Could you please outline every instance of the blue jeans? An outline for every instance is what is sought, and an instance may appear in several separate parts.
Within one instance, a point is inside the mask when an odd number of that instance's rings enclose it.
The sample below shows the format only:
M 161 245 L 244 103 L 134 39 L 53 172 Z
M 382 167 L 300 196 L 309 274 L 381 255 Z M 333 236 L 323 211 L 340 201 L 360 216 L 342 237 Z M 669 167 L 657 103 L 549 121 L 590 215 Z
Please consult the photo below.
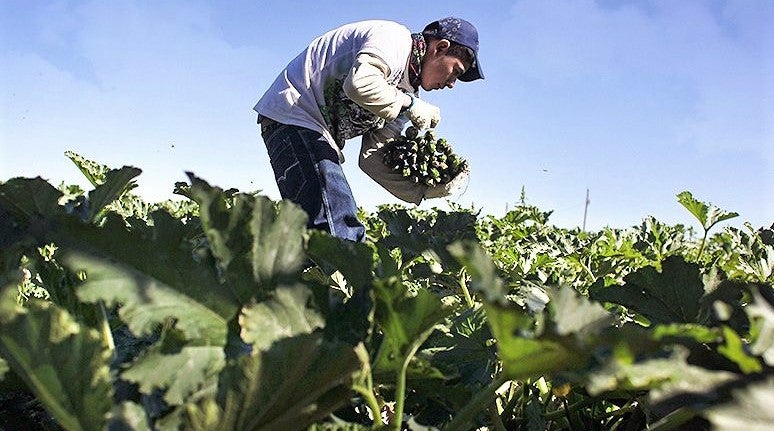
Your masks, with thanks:
M 338 154 L 318 132 L 301 127 L 264 120 L 261 129 L 281 197 L 300 205 L 309 216 L 307 227 L 326 231 L 337 237 L 358 242 L 364 241 L 365 227 L 357 218 L 357 206 L 339 161 Z

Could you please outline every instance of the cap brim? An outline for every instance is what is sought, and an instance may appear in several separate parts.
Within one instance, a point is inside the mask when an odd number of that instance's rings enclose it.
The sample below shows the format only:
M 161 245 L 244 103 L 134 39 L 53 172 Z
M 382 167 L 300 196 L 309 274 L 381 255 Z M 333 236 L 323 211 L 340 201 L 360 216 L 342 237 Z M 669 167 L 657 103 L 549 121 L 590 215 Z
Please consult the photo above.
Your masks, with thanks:
M 461 75 L 457 79 L 463 82 L 468 82 L 473 81 L 479 79 L 484 79 L 483 73 L 481 72 L 479 63 L 476 58 L 475 65 L 467 70 Z

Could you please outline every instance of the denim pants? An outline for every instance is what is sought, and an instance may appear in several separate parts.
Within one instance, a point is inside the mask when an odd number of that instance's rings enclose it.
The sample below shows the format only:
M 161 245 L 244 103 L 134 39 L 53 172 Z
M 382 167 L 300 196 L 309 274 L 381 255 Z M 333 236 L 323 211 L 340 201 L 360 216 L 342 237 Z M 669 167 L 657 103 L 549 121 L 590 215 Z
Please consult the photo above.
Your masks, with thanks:
M 364 241 L 365 227 L 357 218 L 357 206 L 339 161 L 338 155 L 320 133 L 301 127 L 270 121 L 264 121 L 261 128 L 276 181 L 282 198 L 300 205 L 309 216 L 307 228 L 325 230 L 337 237 L 358 242 Z

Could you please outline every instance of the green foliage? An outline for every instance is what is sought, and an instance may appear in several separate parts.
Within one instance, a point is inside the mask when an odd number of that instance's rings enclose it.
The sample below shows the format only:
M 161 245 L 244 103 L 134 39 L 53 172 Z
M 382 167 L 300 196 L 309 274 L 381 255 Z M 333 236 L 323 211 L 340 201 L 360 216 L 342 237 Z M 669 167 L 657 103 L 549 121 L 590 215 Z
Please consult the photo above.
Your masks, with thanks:
M 350 393 L 350 375 L 357 370 L 360 364 L 351 347 L 340 343 L 334 344 L 325 342 L 319 334 L 303 334 L 298 336 L 282 339 L 256 354 L 241 357 L 229 364 L 219 375 L 218 395 L 206 397 L 194 404 L 187 405 L 181 415 L 182 429 L 201 430 L 224 430 L 301 429 L 321 419 L 348 400 Z
M 97 331 L 80 324 L 67 312 L 50 303 L 34 301 L 24 308 L 17 305 L 15 291 L 12 285 L 5 285 L 0 292 L 0 354 L 15 373 L 20 376 L 27 386 L 61 425 L 67 430 L 85 430 L 100 429 L 105 426 L 111 405 L 110 399 L 112 390 L 108 368 L 109 356 Z
M 436 324 L 446 317 L 449 311 L 443 307 L 440 299 L 426 290 L 421 290 L 415 295 L 410 295 L 406 287 L 394 278 L 375 283 L 376 310 L 375 319 L 384 334 L 384 340 L 377 355 L 374 367 L 379 372 L 394 372 L 409 366 L 409 362 L 414 356 L 420 346 L 430 334 Z M 434 370 L 418 369 L 418 373 L 432 373 Z
M 704 235 L 697 252 L 697 260 L 701 257 L 709 230 L 718 223 L 738 216 L 738 213 L 734 212 L 725 211 L 713 205 L 696 200 L 689 191 L 683 191 L 677 195 L 679 201 L 689 212 L 695 216 L 700 223 L 704 231 Z
M 662 262 L 661 271 L 651 267 L 646 267 L 627 275 L 624 279 L 624 284 L 620 286 L 602 286 L 599 282 L 591 287 L 591 299 L 619 304 L 641 315 L 653 324 L 686 323 L 700 323 L 701 299 L 705 293 L 698 265 L 688 263 L 678 256 L 672 256 Z
M 206 430 L 438 428 L 460 430 L 481 428 L 531 430 L 600 429 L 679 429 L 703 423 L 722 429 L 764 426 L 773 420 L 762 401 L 771 397 L 774 336 L 774 236 L 771 229 L 726 228 L 710 237 L 707 232 L 721 221 L 737 216 L 696 200 L 688 191 L 678 195 L 679 202 L 700 221 L 705 233 L 698 243 L 684 225 L 668 226 L 648 216 L 639 226 L 590 232 L 557 228 L 549 223 L 550 214 L 523 202 L 502 217 L 482 216 L 473 209 L 423 210 L 383 205 L 376 214 L 361 214 L 368 229 L 366 243 L 353 243 L 305 228 L 306 214 L 293 204 L 211 185 L 193 174 L 174 191 L 188 200 L 150 205 L 131 193 L 140 170 L 132 167 L 113 169 L 67 153 L 93 186 L 91 192 L 72 186 L 54 187 L 40 178 L 15 178 L 0 184 L 0 397 L 18 397 L 25 409 L 42 408 L 64 429 Z M 0 407 L 0 425 L 8 413 Z
M 691 193 L 687 191 L 683 191 L 677 195 L 679 202 L 692 214 L 696 217 L 705 231 L 709 230 L 716 224 L 722 221 L 737 217 L 739 213 L 726 211 L 707 203 L 699 201 L 693 197 Z
M 289 297 L 282 286 L 288 281 L 299 281 L 304 256 L 305 214 L 296 206 L 276 205 L 264 197 L 228 194 L 192 176 L 191 194 L 197 201 L 201 217 L 188 224 L 160 209 L 140 219 L 124 218 L 111 210 L 101 218 L 84 217 L 93 197 L 105 205 L 105 194 L 91 194 L 60 204 L 61 193 L 40 179 L 19 179 L 0 185 L 4 213 L 11 214 L 13 223 L 8 226 L 18 240 L 3 248 L 5 271 L 18 266 L 25 255 L 35 260 L 33 267 L 44 273 L 61 273 L 48 288 L 56 299 L 69 291 L 75 323 L 86 326 L 77 332 L 74 325 L 53 328 L 91 336 L 92 345 L 85 358 L 71 344 L 62 344 L 60 355 L 84 363 L 101 358 L 105 367 L 104 384 L 108 390 L 113 390 L 107 368 L 115 354 L 109 334 L 106 339 L 99 313 L 88 305 L 102 303 L 117 311 L 110 323 L 116 330 L 126 327 L 134 337 L 143 337 L 149 341 L 133 345 L 138 349 L 127 362 L 113 362 L 118 380 L 135 383 L 146 398 L 161 393 L 166 406 L 157 412 L 145 411 L 146 419 L 168 427 L 190 420 L 197 424 L 196 406 L 203 402 L 207 412 L 222 411 L 229 419 L 217 423 L 242 424 L 251 429 L 276 422 L 301 428 L 323 417 L 349 399 L 350 376 L 360 364 L 351 346 L 324 340 L 317 330 L 325 321 L 311 312 L 294 311 L 299 298 L 311 298 L 312 287 L 299 282 Z M 111 406 L 110 396 L 94 390 L 102 410 L 89 397 L 72 400 L 61 394 L 61 381 L 36 377 L 35 360 L 45 361 L 54 373 L 78 373 L 79 378 L 96 380 L 82 369 L 38 353 L 34 349 L 53 349 L 44 342 L 38 345 L 12 344 L 9 337 L 26 333 L 10 324 L 27 320 L 6 315 L 2 335 L 9 349 L 2 351 L 3 367 L 18 375 L 65 429 L 100 429 L 107 421 Z M 236 389 L 239 374 L 275 376 L 277 366 L 291 366 L 296 361 L 295 375 L 286 377 L 288 397 L 277 404 L 273 397 L 276 386 Z M 116 422 L 137 422 L 135 403 L 125 402 L 113 410 Z M 270 314 L 279 322 L 307 315 L 311 324 L 303 328 L 276 325 L 262 332 Z M 127 177 L 106 171 L 102 190 L 120 190 Z M 47 261 L 32 253 L 37 244 L 56 243 L 54 259 Z M 319 392 L 302 389 L 311 369 L 329 370 L 310 382 Z M 228 422 L 246 406 L 264 416 Z M 77 421 L 87 406 L 92 409 L 88 417 L 103 422 L 82 427 Z M 38 318 L 37 306 L 13 314 Z M 34 188 L 37 199 L 31 201 L 22 195 Z M 67 389 L 84 392 L 75 379 Z M 293 395 L 303 390 L 310 394 L 302 400 Z M 41 310 L 58 310 L 53 303 Z M 319 355 L 319 360 L 309 362 L 309 356 Z M 7 251 L 18 258 L 5 258 Z M 57 317 L 57 326 L 67 320 Z

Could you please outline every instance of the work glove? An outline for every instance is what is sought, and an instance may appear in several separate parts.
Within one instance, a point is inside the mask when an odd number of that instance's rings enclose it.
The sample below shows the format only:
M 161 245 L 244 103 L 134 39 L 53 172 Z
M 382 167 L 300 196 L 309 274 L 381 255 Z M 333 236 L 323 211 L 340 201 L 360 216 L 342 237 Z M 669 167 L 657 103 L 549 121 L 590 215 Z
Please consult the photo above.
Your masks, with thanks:
M 458 174 L 453 178 L 449 182 L 430 187 L 425 191 L 424 198 L 426 199 L 439 198 L 448 196 L 457 191 L 467 184 L 469 177 L 470 169 L 465 169 Z
M 418 98 L 412 96 L 413 101 L 411 107 L 406 112 L 408 118 L 417 129 L 422 130 L 436 127 L 441 118 L 440 113 L 440 108 L 437 107 Z

